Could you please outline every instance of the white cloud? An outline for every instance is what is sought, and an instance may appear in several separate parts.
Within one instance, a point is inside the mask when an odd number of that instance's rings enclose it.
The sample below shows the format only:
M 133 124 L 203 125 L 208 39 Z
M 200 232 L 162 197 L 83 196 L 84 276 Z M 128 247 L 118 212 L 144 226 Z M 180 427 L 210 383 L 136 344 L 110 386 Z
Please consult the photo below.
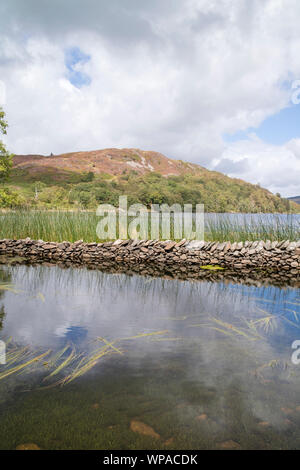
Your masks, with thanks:
M 227 0 L 169 0 L 148 2 L 87 0 L 84 7 L 78 0 L 60 2 L 55 0 L 42 6 L 38 0 L 20 1 L 13 0 L 0 4 L 0 79 L 6 84 L 6 109 L 10 125 L 7 143 L 14 153 L 53 153 L 109 147 L 136 147 L 160 151 L 171 157 L 186 159 L 213 168 L 217 165 L 235 175 L 288 195 L 300 193 L 296 180 L 300 150 L 292 150 L 293 142 L 280 147 L 271 146 L 261 142 L 245 141 L 230 145 L 222 140 L 223 134 L 258 126 L 264 119 L 286 106 L 290 98 L 290 91 L 281 85 L 286 81 L 300 77 L 299 32 L 300 5 L 298 1 L 260 0 L 234 2 Z M 80 65 L 80 71 L 91 78 L 91 84 L 78 89 L 68 82 L 64 56 L 66 48 L 78 46 L 92 60 Z
M 239 141 L 228 146 L 219 157 L 213 160 L 212 164 L 215 169 L 223 172 L 233 177 L 244 179 L 253 183 L 257 183 L 275 193 L 278 192 L 282 195 L 297 195 L 300 191 L 299 177 L 300 173 L 300 139 L 295 139 L 282 146 L 278 146 L 267 144 L 263 142 L 254 136 L 252 136 L 252 140 Z

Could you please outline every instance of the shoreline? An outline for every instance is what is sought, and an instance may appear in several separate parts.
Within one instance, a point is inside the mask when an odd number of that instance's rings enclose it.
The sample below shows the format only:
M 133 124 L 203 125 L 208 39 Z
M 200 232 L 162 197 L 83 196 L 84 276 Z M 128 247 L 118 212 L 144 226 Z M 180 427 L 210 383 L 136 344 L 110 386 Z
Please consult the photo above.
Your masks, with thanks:
M 31 264 L 45 262 L 67 266 L 76 265 L 81 265 L 101 270 L 125 272 L 132 271 L 139 274 L 161 276 L 165 274 L 184 279 L 234 279 L 238 277 L 257 280 L 268 278 L 277 283 L 283 282 L 300 286 L 300 242 L 291 242 L 287 240 L 278 242 L 210 242 L 181 240 L 180 242 L 151 240 L 119 240 L 101 243 L 85 243 L 80 240 L 74 243 L 68 242 L 47 242 L 40 240 L 33 240 L 29 238 L 19 240 L 5 239 L 0 240 L 0 255 L 4 258 L 3 265 L 6 256 L 12 259 L 16 257 Z

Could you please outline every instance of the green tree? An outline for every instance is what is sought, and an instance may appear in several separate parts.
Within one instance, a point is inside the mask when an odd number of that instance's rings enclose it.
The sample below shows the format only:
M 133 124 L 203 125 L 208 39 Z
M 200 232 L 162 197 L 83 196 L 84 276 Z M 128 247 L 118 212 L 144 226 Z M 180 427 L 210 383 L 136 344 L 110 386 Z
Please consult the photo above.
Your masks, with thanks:
M 4 144 L 0 139 L 0 181 L 3 181 L 7 179 L 10 173 L 10 171 L 12 167 L 12 159 L 13 155 L 9 153 Z M 8 125 L 6 120 L 5 119 L 5 114 L 2 108 L 0 106 L 0 134 L 6 135 L 5 134 L 7 133 L 7 129 Z
M 91 171 L 87 172 L 89 173 L 83 173 L 81 179 L 82 182 L 92 182 L 94 180 L 95 174 Z
M 91 195 L 87 192 L 85 191 L 81 191 L 79 194 L 79 200 L 81 204 L 84 208 L 87 208 L 89 204 L 91 199 Z

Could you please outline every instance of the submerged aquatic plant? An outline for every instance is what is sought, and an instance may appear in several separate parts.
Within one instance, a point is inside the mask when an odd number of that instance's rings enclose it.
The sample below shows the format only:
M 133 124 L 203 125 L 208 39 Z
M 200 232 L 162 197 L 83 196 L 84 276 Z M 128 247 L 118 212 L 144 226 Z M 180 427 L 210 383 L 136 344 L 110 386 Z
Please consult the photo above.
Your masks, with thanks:
M 266 310 L 259 307 L 255 302 L 253 311 L 250 318 L 231 313 L 230 318 L 221 312 L 212 314 L 205 311 L 200 311 L 194 314 L 186 314 L 169 320 L 176 320 L 176 324 L 170 330 L 150 331 L 142 332 L 131 336 L 120 338 L 107 338 L 100 336 L 88 343 L 88 350 L 81 350 L 74 344 L 69 342 L 60 349 L 55 351 L 33 350 L 29 345 L 17 345 L 11 339 L 7 344 L 7 362 L 0 376 L 0 380 L 26 373 L 38 371 L 42 376 L 43 388 L 67 385 L 78 379 L 93 369 L 104 360 L 114 356 L 124 356 L 127 351 L 127 345 L 132 342 L 148 340 L 158 342 L 173 342 L 192 343 L 197 335 L 193 336 L 183 334 L 185 328 L 202 328 L 223 336 L 227 336 L 246 343 L 257 341 L 266 341 L 266 335 L 273 333 L 280 324 L 287 323 L 296 328 L 300 328 L 300 314 L 297 308 L 297 301 L 287 304 L 279 313 Z M 178 334 L 178 321 L 183 327 Z M 268 305 L 272 308 L 271 300 Z M 201 318 L 197 323 L 196 317 Z
M 43 380 L 45 380 L 55 375 L 56 375 L 69 365 L 76 357 L 76 354 L 75 349 L 73 346 L 69 355 L 52 371 L 49 376 L 48 376 Z M 59 357 L 63 358 L 66 352 L 71 348 L 68 344 L 63 350 L 58 353 L 58 358 L 56 357 L 54 362 L 52 363 L 55 364 Z
M 222 270 L 226 269 L 222 267 L 217 265 L 203 265 L 205 266 L 200 266 L 200 269 L 211 270 L 211 271 L 218 270 Z
M 89 353 L 78 351 L 74 345 L 68 344 L 58 351 L 53 353 L 50 349 L 42 353 L 36 355 L 29 346 L 18 346 L 13 343 L 7 352 L 7 360 L 4 371 L 0 375 L 0 380 L 4 379 L 14 374 L 19 374 L 25 372 L 31 372 L 37 368 L 32 367 L 39 365 L 40 371 L 44 373 L 45 369 L 50 370 L 49 374 L 43 378 L 43 382 L 50 381 L 56 376 L 63 375 L 59 380 L 49 385 L 41 388 L 47 388 L 59 385 L 63 386 L 82 376 L 93 368 L 105 357 L 114 354 L 124 355 L 124 351 L 120 349 L 119 343 L 130 341 L 141 338 L 151 337 L 168 333 L 168 330 L 148 333 L 141 333 L 134 336 L 122 338 L 110 341 L 102 337 L 97 337 L 94 341 L 104 343 L 104 345 L 95 348 Z M 169 339 L 174 341 L 174 338 Z M 7 346 L 10 343 L 6 342 Z M 47 361 L 43 360 L 47 358 Z
M 38 355 L 27 361 L 17 365 L 17 366 L 10 368 L 12 367 L 7 368 L 4 372 L 0 373 L 0 380 L 1 380 L 26 368 L 27 368 L 45 357 L 50 354 L 51 350 L 48 350 L 42 354 Z
M 13 284 L 6 284 L 0 283 L 0 291 L 9 291 L 17 294 L 21 292 L 21 291 L 14 288 Z

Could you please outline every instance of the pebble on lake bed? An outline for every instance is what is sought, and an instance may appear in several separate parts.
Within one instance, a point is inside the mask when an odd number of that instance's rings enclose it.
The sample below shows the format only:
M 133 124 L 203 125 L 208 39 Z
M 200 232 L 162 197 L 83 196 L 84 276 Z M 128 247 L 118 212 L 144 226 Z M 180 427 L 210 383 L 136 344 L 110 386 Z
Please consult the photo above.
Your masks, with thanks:
M 174 442 L 174 438 L 172 437 L 168 439 L 164 442 L 165 447 L 166 446 L 169 446 L 173 444 Z
M 151 437 L 155 439 L 160 439 L 160 435 L 154 431 L 154 429 L 150 426 L 140 421 L 134 420 L 132 420 L 130 424 L 130 428 L 133 432 L 137 433 Z
M 27 444 L 22 444 L 17 446 L 16 449 L 17 450 L 41 450 L 36 444 L 32 443 L 25 443 Z
M 200 415 L 195 418 L 197 421 L 203 421 L 207 420 L 208 417 L 207 414 L 204 413 Z
M 241 449 L 241 445 L 236 442 L 232 440 L 228 440 L 223 442 L 218 445 L 219 448 L 225 450 L 237 450 Z
M 259 422 L 258 425 L 261 427 L 266 427 L 270 426 L 270 423 L 267 421 L 261 421 L 263 422 Z

